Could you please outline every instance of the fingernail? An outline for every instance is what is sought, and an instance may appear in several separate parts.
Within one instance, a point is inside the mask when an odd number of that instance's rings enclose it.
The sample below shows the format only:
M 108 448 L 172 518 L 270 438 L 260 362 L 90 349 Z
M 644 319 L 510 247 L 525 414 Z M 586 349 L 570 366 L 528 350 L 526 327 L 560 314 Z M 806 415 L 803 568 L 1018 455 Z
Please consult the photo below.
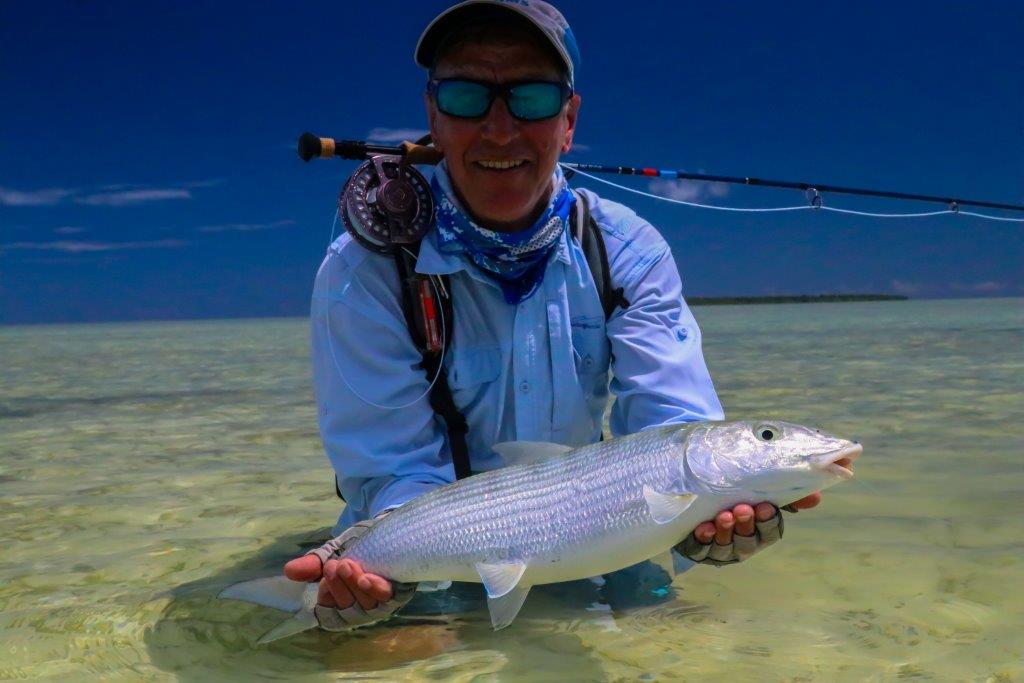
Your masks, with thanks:
M 348 565 L 343 563 L 337 569 L 337 575 L 342 578 L 348 578 L 350 574 L 350 569 Z

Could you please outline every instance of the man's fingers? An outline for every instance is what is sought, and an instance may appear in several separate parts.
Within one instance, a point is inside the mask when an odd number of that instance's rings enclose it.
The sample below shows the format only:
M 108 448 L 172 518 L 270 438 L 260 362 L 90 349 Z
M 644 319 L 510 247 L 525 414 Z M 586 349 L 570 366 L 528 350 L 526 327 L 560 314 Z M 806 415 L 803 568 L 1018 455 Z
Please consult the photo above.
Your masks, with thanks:
M 732 542 L 732 538 L 735 521 L 731 511 L 723 511 L 716 516 L 715 523 L 716 531 L 714 536 L 716 545 L 727 545 Z
M 713 522 L 709 521 L 702 523 L 696 527 L 693 533 L 696 539 L 703 544 L 707 544 L 711 542 L 715 534 L 715 526 Z
M 330 591 L 326 580 L 321 580 L 318 589 L 317 604 L 329 607 L 338 607 L 337 603 Z
M 338 608 L 343 609 L 350 607 L 355 602 L 355 598 L 343 579 L 339 576 L 340 562 L 336 560 L 329 560 L 324 567 L 324 578 L 321 585 L 326 584 L 329 591 L 333 597 Z
M 304 582 L 308 582 L 320 579 L 322 576 L 322 566 L 319 558 L 314 555 L 304 555 L 288 562 L 284 568 L 284 573 L 287 578 L 294 581 Z
M 360 589 L 380 602 L 385 602 L 391 599 L 393 595 L 393 591 L 390 581 L 382 577 L 373 574 L 365 573 L 359 580 L 358 584 Z
M 815 492 L 791 504 L 793 508 L 799 510 L 812 508 L 818 505 L 821 501 L 821 492 Z
M 359 585 L 360 579 L 365 576 L 361 567 L 356 563 L 350 560 L 341 560 L 342 567 L 339 567 L 339 577 L 346 573 L 348 576 L 342 579 L 347 587 L 351 592 L 355 599 L 364 610 L 371 609 L 377 605 L 377 599 L 362 589 Z M 348 572 L 343 568 L 347 564 Z
M 761 502 L 755 508 L 755 514 L 757 522 L 764 522 L 775 516 L 776 512 L 775 506 L 767 502 Z
M 735 519 L 735 534 L 746 537 L 753 536 L 755 532 L 754 510 L 750 505 L 744 504 L 739 504 L 733 508 L 732 512 Z

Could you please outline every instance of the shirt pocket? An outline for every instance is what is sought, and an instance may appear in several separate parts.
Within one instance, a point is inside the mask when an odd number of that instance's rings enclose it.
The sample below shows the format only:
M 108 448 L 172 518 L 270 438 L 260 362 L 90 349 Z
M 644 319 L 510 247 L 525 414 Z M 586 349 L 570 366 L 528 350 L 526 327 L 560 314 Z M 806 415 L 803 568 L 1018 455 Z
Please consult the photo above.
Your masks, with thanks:
M 477 347 L 473 348 L 450 350 L 451 360 L 448 370 L 448 382 L 457 406 L 466 411 L 473 407 L 485 398 L 488 391 L 501 374 L 502 355 L 500 347 Z
M 581 380 L 588 379 L 596 379 L 597 376 L 606 374 L 609 368 L 610 346 L 606 333 L 604 318 L 595 316 L 572 317 L 571 323 L 573 352 L 577 375 Z M 589 385 L 584 388 L 590 389 Z

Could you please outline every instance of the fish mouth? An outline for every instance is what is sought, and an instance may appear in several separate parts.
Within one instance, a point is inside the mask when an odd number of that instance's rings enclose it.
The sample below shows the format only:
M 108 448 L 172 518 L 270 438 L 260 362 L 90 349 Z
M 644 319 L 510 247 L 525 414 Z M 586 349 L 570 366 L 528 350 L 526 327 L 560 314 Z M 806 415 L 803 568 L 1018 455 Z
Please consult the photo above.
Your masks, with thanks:
M 852 443 L 837 449 L 811 457 L 811 465 L 818 469 L 832 474 L 842 479 L 847 480 L 854 477 L 851 465 L 863 452 L 863 447 L 858 443 Z

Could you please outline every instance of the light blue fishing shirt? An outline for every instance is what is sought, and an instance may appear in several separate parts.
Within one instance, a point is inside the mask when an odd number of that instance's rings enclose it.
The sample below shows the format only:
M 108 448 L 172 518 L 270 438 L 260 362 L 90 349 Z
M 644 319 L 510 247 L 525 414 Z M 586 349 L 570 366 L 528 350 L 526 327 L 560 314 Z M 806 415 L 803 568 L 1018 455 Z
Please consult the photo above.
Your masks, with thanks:
M 518 305 L 507 304 L 498 286 L 460 254 L 440 254 L 433 230 L 423 239 L 417 264 L 419 273 L 449 275 L 454 303 L 454 333 L 444 363 L 454 400 L 469 422 L 467 441 L 473 471 L 486 471 L 504 464 L 491 445 L 511 440 L 548 441 L 577 447 L 599 441 L 610 388 L 614 399 L 609 422 L 614 437 L 665 424 L 723 419 L 723 411 L 702 356 L 700 331 L 683 298 L 681 282 L 673 256 L 659 232 L 628 208 L 582 189 L 607 246 L 612 284 L 623 287 L 628 309 L 618 308 L 606 324 L 599 295 L 580 246 L 567 230 L 551 254 L 541 287 Z M 345 234 L 333 241 L 317 275 L 310 309 L 313 376 L 323 443 L 346 503 L 336 531 L 455 480 L 446 431 L 428 402 L 429 385 L 405 322 L 395 259 L 370 252 Z

